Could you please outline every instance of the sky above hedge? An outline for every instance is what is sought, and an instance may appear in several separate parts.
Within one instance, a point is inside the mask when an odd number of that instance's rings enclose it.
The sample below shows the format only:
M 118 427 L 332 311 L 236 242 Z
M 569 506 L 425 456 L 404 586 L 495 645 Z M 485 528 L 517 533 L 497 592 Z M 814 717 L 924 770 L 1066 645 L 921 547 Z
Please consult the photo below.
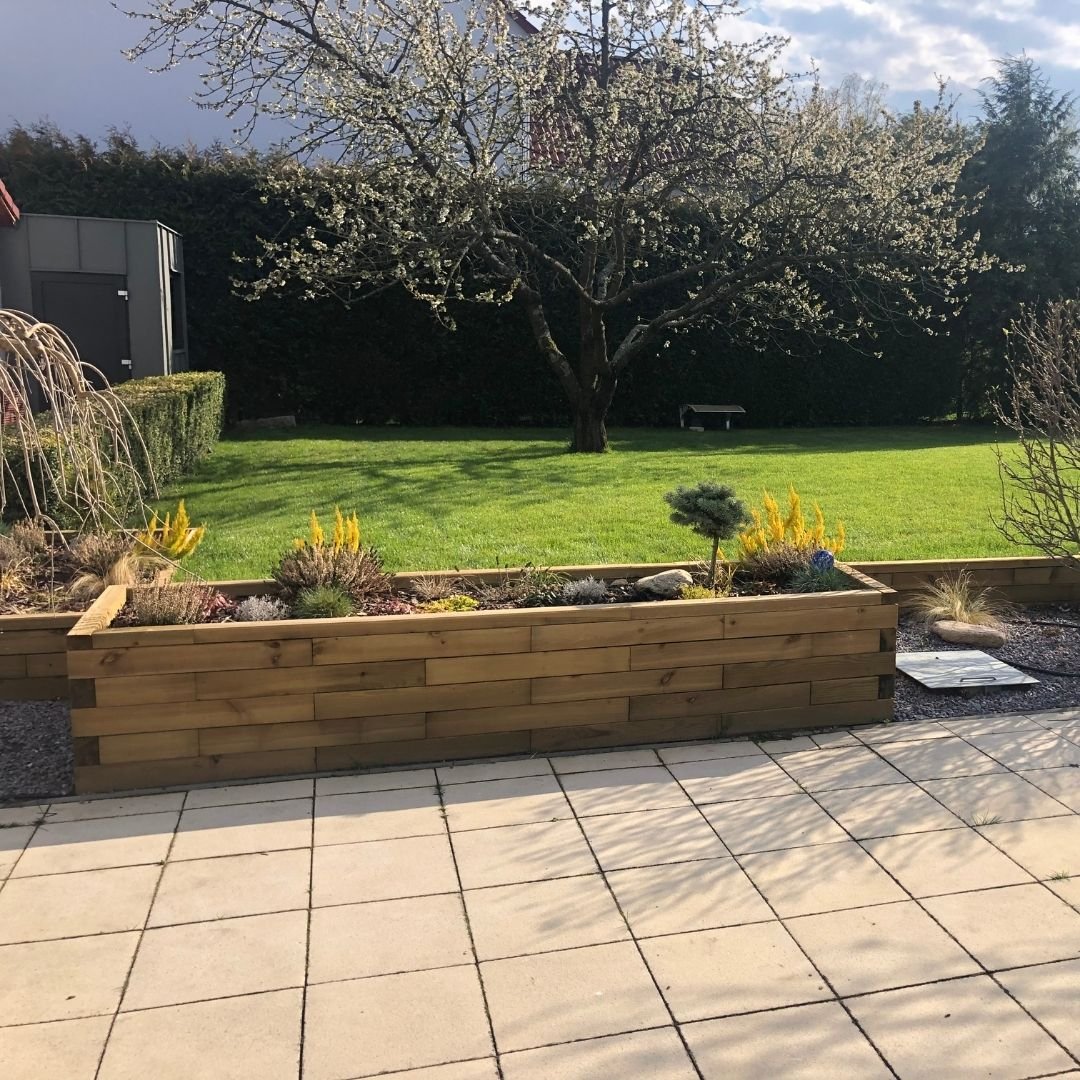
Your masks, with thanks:
M 994 57 L 1025 51 L 1041 64 L 1057 88 L 1080 92 L 1080 5 L 1066 0 L 746 0 L 746 14 L 732 23 L 732 37 L 752 38 L 765 31 L 790 36 L 789 67 L 801 71 L 816 63 L 827 82 L 837 83 L 851 72 L 888 84 L 890 100 L 899 107 L 934 96 L 937 76 L 947 77 L 966 112 L 977 108 L 976 86 L 992 71 Z M 129 127 L 140 141 L 171 144 L 230 139 L 232 124 L 223 115 L 198 109 L 190 100 L 199 85 L 192 67 L 156 76 L 122 58 L 121 50 L 135 42 L 140 29 L 104 0 L 28 0 L 3 5 L 4 54 L 0 110 L 2 126 L 48 118 L 66 131 L 100 137 L 110 127 Z M 263 130 L 262 143 L 273 141 L 274 132 Z

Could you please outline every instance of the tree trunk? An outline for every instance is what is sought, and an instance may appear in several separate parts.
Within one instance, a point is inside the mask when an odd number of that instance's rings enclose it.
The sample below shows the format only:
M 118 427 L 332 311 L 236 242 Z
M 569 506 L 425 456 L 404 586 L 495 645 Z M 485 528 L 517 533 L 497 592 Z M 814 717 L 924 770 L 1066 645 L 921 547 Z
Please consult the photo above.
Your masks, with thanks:
M 573 419 L 573 434 L 570 448 L 573 453 L 604 453 L 608 448 L 608 438 L 604 416 L 606 409 L 601 413 L 587 406 L 576 410 Z
M 577 376 L 578 392 L 573 403 L 573 433 L 570 450 L 575 453 L 602 453 L 608 449 L 606 417 L 617 387 L 617 381 L 607 354 L 606 328 L 601 314 L 582 305 L 580 311 L 580 350 Z

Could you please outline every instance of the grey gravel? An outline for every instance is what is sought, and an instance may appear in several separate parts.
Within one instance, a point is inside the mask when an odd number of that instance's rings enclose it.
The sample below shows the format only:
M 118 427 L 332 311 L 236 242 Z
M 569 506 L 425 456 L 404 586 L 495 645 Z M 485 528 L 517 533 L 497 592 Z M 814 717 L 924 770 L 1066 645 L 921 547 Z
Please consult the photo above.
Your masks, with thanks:
M 1004 646 L 983 651 L 1041 680 L 1037 686 L 998 689 L 972 694 L 928 690 L 906 675 L 898 672 L 896 687 L 896 718 L 902 720 L 1050 710 L 1080 705 L 1080 607 L 1073 604 L 1015 610 L 1005 621 L 1009 637 Z M 931 634 L 921 621 L 902 616 L 897 637 L 897 651 L 950 651 L 970 649 L 969 645 L 947 643 Z M 1076 672 L 1078 677 L 1046 674 L 1033 668 L 1063 672 Z
M 61 701 L 20 701 L 2 700 L 0 704 L 0 802 L 70 795 L 73 790 L 73 758 L 68 703 Z

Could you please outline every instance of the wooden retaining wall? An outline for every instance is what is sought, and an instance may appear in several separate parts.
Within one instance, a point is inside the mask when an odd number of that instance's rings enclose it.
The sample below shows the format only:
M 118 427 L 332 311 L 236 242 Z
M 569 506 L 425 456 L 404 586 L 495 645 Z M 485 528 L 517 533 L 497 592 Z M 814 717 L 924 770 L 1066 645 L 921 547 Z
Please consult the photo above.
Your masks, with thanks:
M 69 631 L 80 619 L 80 613 L 47 613 L 0 616 L 0 700 L 47 700 L 67 697 L 66 637 Z
M 1017 604 L 1031 604 L 1061 602 L 1080 602 L 1080 573 L 1059 560 L 1046 557 L 960 559 L 855 563 L 854 568 L 897 591 L 900 605 L 904 605 L 919 588 L 944 576 L 967 570 L 977 585 L 991 588 L 1004 599 Z
M 892 717 L 896 611 L 893 593 L 871 581 L 865 590 L 826 594 L 262 623 L 126 629 L 109 628 L 127 597 L 122 586 L 108 589 L 68 637 L 77 792 L 88 792 L 321 770 L 574 749 L 877 721 Z M 587 568 L 614 577 L 631 568 Z

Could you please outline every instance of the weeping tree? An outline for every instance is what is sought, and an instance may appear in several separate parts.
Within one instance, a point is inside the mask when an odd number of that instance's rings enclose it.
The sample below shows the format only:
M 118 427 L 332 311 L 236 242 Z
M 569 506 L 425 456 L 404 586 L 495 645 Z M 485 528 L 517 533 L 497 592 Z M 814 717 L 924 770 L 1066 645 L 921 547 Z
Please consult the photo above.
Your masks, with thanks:
M 1009 389 L 997 406 L 997 420 L 1017 438 L 1014 446 L 997 448 L 1002 490 L 1001 512 L 995 524 L 1009 540 L 1065 560 L 1080 569 L 1080 301 L 1066 299 L 1051 302 L 1044 307 L 1026 306 L 1007 332 Z
M 135 460 L 147 460 L 146 450 L 127 407 L 109 387 L 101 372 L 80 360 L 68 337 L 58 328 L 12 309 L 0 309 L 0 519 L 26 518 L 56 528 L 62 524 L 76 529 L 120 527 L 132 510 L 143 510 L 143 497 L 157 494 L 152 473 L 141 474 Z
M 272 194 L 295 207 L 295 231 L 266 241 L 256 293 L 299 281 L 308 296 L 334 294 L 349 302 L 399 283 L 451 320 L 456 300 L 518 305 L 573 414 L 573 450 L 599 452 L 607 446 L 605 420 L 620 378 L 639 355 L 663 348 L 673 335 L 710 319 L 764 344 L 777 329 L 846 336 L 869 332 L 880 319 L 942 317 L 941 305 L 981 262 L 960 224 L 968 211 L 955 186 L 967 154 L 955 120 L 942 102 L 904 117 L 853 107 L 848 94 L 827 92 L 813 76 L 796 78 L 780 71 L 781 39 L 727 40 L 738 0 L 701 4 L 683 0 L 560 0 L 518 13 L 500 0 L 145 0 L 129 14 L 144 21 L 145 34 L 129 55 L 166 68 L 191 60 L 203 70 L 202 104 L 227 111 L 246 140 L 260 115 L 289 126 L 294 165 L 275 175 Z M 576 321 L 554 320 L 569 296 Z

